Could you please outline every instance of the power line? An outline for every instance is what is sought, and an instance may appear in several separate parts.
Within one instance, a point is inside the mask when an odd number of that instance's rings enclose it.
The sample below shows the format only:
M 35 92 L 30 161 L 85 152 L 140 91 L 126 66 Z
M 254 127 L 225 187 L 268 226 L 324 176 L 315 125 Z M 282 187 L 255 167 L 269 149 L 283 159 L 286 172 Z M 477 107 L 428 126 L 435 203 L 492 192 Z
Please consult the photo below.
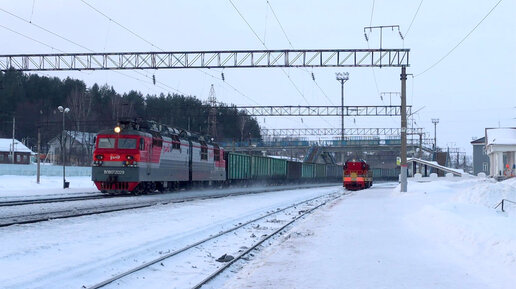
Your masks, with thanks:
M 466 40 L 480 25 L 494 10 L 502 1 L 503 0 L 499 0 L 483 18 L 476 25 L 464 38 L 447 53 L 440 59 L 435 63 L 420 73 L 415 75 L 415 77 L 419 77 L 421 75 L 425 73 L 437 65 L 441 62 L 448 56 Z
M 374 10 L 375 4 L 375 0 L 373 0 L 372 9 L 371 8 L 370 22 L 369 26 L 372 26 L 372 22 Z
M 294 48 L 284 29 L 276 14 L 269 1 L 267 0 L 267 3 L 271 10 L 282 31 L 289 44 L 291 48 Z
M 255 31 L 242 14 L 232 1 L 233 0 L 228 0 L 233 7 L 237 12 L 242 19 L 244 21 L 255 36 L 260 42 L 263 46 L 267 48 L 265 44 L 261 38 L 258 35 Z
M 94 7 L 90 4 L 83 0 L 80 1 L 112 22 L 119 26 L 133 35 L 145 42 L 158 49 L 162 51 L 164 51 L 163 49 L 158 46 L 147 40 L 141 36 L 110 17 L 104 13 Z M 233 86 L 226 82 L 225 83 L 240 94 L 253 101 L 254 102 L 251 98 L 244 94 Z M 158 81 L 156 82 L 159 83 L 176 91 L 182 94 L 186 95 L 186 94 L 174 88 L 172 88 L 162 82 Z M 208 75 L 213 78 L 221 80 L 220 78 L 216 77 L 209 73 L 199 69 L 197 70 L 207 75 Z M 140 72 L 135 71 L 138 73 Z M 144 76 L 147 77 L 149 76 Z
M 252 27 L 232 1 L 233 0 L 228 0 L 233 7 L 255 36 L 266 49 L 268 49 L 267 45 L 265 44 Z M 302 97 L 309 106 L 310 104 L 303 93 L 283 68 L 281 68 L 281 70 L 287 78 L 292 85 Z M 269 2 L 267 1 L 268 4 L 276 19 L 280 25 L 281 28 L 281 23 L 280 23 Z M 289 43 L 292 47 L 292 45 L 286 34 L 286 33 L 282 27 L 283 33 L 289 42 Z M 328 122 L 325 118 L 322 118 L 327 124 L 332 125 L 332 124 Z M 304 122 L 301 123 L 306 126 Z
M 316 81 L 315 79 L 313 80 L 316 85 L 323 94 L 327 100 L 328 100 L 331 105 L 335 105 L 334 104 L 325 92 L 319 85 Z
M 127 31 L 138 38 L 152 46 L 158 49 L 163 50 L 149 41 L 145 39 L 138 34 L 134 32 L 128 28 L 118 22 L 105 14 L 91 5 L 87 2 L 83 0 L 79 0 L 89 7 L 98 13 L 102 15 L 111 21 Z
M 404 38 L 406 38 L 406 37 L 409 32 L 411 28 L 413 23 L 414 23 L 415 19 L 417 16 L 423 2 L 423 0 L 421 0 L 417 9 L 415 13 L 407 30 L 404 35 Z
M 56 33 L 50 30 L 31 21 L 21 17 L 17 15 L 2 8 L 0 8 L 0 12 L 1 11 L 9 15 L 34 26 L 41 30 L 53 35 L 72 44 L 82 48 L 88 51 L 93 52 L 93 50 L 67 38 Z M 15 31 L 4 26 L 1 26 L 4 28 L 22 36 L 55 50 L 62 52 L 65 51 L 60 50 L 38 40 L 23 34 Z M 166 90 L 170 89 L 177 92 L 182 94 L 186 94 L 182 92 L 161 82 L 157 82 L 162 85 L 164 85 L 159 87 Z M 118 71 L 112 71 L 124 76 L 144 83 L 144 81 L 140 79 Z M 143 76 L 150 79 L 150 77 L 138 71 L 134 71 L 134 72 Z
M 146 39 L 141 36 L 110 17 L 84 0 L 79 0 L 82 2 L 93 10 L 95 11 L 109 20 L 122 28 L 138 38 L 156 48 L 162 51 L 164 51 L 163 49 Z M 221 80 L 227 85 L 229 86 L 235 91 L 256 103 L 253 99 L 249 97 L 224 80 L 200 69 L 196 69 L 199 71 L 204 74 L 216 79 Z M 166 87 L 170 87 L 162 82 L 158 81 L 156 82 L 166 86 Z M 178 89 L 170 88 L 181 93 L 185 95 L 187 94 L 180 92 Z M 147 77 L 149 76 L 144 76 Z
M 294 49 L 294 47 L 287 34 L 284 28 L 276 14 L 272 6 L 268 0 L 266 1 L 272 12 L 284 35 L 290 46 L 290 47 Z M 312 77 L 312 79 L 318 88 L 323 94 L 330 103 L 333 104 L 332 102 L 324 91 L 317 82 L 313 76 L 313 73 L 311 73 Z M 294 87 L 298 90 L 299 93 L 299 90 L 295 84 L 293 83 Z M 308 73 L 310 74 L 310 72 L 306 70 L 302 69 L 303 70 Z
M 71 40 L 64 37 L 45 28 L 35 23 L 30 20 L 25 19 L 6 10 L 2 8 L 0 8 L 0 12 L 1 11 L 14 17 L 20 20 L 30 24 L 42 30 L 55 36 L 73 44 L 84 49 L 88 51 L 93 52 L 92 50 L 86 47 Z
M 244 21 L 255 36 L 266 49 L 268 49 L 267 45 L 261 39 L 253 28 L 245 18 L 243 15 L 231 0 L 228 0 L 233 7 L 242 19 Z M 294 87 L 297 91 L 302 97 L 308 105 L 310 105 L 308 101 L 305 96 L 298 87 L 293 81 L 283 68 L 281 68 L 282 71 L 285 75 L 289 81 Z
M 61 52 L 65 52 L 63 51 L 45 43 L 35 39 L 22 33 L 18 32 L 7 27 L 6 26 L 0 25 L 0 27 L 1 27 L 7 30 L 24 37 L 38 43 L 48 47 L 52 49 L 52 50 L 56 50 Z
M 373 73 L 373 78 L 375 85 L 376 90 L 378 95 L 381 97 L 375 72 L 373 67 L 371 67 L 372 75 Z M 374 13 L 375 1 L 376 0 L 373 0 L 370 17 L 370 22 L 369 26 L 372 26 L 372 21 Z M 366 36 L 366 40 L 368 47 L 369 50 L 370 48 L 370 46 Z M 382 101 L 383 103 L 383 98 Z

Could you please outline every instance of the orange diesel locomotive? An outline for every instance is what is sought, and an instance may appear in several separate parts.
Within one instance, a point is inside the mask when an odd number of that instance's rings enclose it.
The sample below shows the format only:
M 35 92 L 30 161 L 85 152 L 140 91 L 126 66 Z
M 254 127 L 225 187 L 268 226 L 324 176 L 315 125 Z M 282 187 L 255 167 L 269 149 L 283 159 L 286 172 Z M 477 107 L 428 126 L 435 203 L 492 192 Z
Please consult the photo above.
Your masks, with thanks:
M 351 190 L 358 190 L 365 189 L 371 187 L 373 182 L 372 173 L 369 169 L 369 165 L 363 160 L 356 160 L 355 159 L 346 161 L 343 170 L 344 170 L 343 177 L 343 185 L 346 189 Z

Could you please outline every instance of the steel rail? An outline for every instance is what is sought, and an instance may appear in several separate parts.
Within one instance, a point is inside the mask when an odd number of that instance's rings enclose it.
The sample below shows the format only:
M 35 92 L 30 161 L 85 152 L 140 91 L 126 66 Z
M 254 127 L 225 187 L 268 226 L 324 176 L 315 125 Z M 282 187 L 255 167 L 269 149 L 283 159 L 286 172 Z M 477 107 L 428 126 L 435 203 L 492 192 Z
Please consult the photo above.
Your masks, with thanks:
M 324 202 L 308 210 L 297 216 L 293 219 L 273 232 L 273 233 L 268 235 L 264 238 L 251 247 L 246 250 L 232 260 L 228 262 L 223 266 L 206 278 L 192 288 L 193 289 L 198 289 L 205 285 L 210 281 L 230 267 L 231 265 L 240 260 L 245 256 L 254 250 L 266 241 L 275 236 L 279 233 L 283 231 L 289 226 L 298 220 L 331 201 L 341 197 L 340 195 L 332 199 Z
M 244 223 L 238 225 L 232 228 L 201 240 L 177 250 L 150 261 L 144 263 L 134 268 L 114 276 L 113 277 L 86 288 L 89 289 L 96 289 L 101 288 L 115 281 L 134 273 L 153 265 L 164 260 L 172 257 L 189 250 L 201 244 L 205 243 L 209 241 L 225 235 L 248 225 L 261 220 L 270 216 L 284 211 L 308 202 L 325 197 L 332 195 L 333 193 L 327 194 L 302 201 L 274 211 L 265 215 L 255 218 Z M 325 204 L 326 202 L 322 203 Z
M 154 206 L 160 204 L 164 205 L 176 203 L 188 202 L 198 200 L 212 199 L 250 194 L 300 189 L 313 187 L 311 186 L 298 186 L 296 187 L 289 187 L 277 189 L 266 189 L 255 191 L 242 191 L 216 195 L 206 196 L 187 197 L 180 199 L 154 201 L 143 204 L 116 205 L 112 206 L 107 206 L 99 209 L 93 208 L 87 208 L 81 209 L 83 212 L 77 212 L 77 209 L 56 211 L 36 214 L 0 217 L 0 227 L 5 227 L 13 225 L 29 224 L 47 221 L 57 219 L 62 219 L 86 216 L 115 212 L 134 209 L 139 209 Z M 328 184 L 324 185 L 319 184 L 318 187 L 328 186 L 332 186 L 336 184 Z
M 52 198 L 32 199 L 28 200 L 8 201 L 4 202 L 0 202 L 0 207 L 17 206 L 46 203 L 67 202 L 76 201 L 89 200 L 107 198 L 111 197 L 115 197 L 116 196 L 104 195 L 96 195 L 94 196 L 84 196 L 72 197 Z

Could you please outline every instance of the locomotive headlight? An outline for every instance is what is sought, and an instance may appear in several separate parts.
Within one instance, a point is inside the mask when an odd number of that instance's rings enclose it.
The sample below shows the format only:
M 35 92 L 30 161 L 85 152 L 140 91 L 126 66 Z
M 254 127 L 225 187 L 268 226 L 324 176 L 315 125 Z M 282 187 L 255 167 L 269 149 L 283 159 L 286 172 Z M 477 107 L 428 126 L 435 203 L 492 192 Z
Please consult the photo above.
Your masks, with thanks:
M 133 158 L 133 156 L 132 155 L 128 155 L 125 157 L 129 160 L 132 160 Z
M 94 157 L 98 160 L 102 160 L 103 159 L 103 155 L 97 155 Z
M 120 126 L 116 126 L 114 129 L 115 134 L 116 133 L 120 133 L 121 129 Z

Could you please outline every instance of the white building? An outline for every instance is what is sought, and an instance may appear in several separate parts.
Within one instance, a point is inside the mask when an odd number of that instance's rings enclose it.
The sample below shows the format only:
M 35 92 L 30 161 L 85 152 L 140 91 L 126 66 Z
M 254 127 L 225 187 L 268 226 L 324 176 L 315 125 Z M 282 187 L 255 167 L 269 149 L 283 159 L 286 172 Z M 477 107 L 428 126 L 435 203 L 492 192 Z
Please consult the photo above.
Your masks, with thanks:
M 486 144 L 486 152 L 489 157 L 490 167 L 490 176 L 497 178 L 512 177 L 516 176 L 516 128 L 488 128 L 485 130 Z

